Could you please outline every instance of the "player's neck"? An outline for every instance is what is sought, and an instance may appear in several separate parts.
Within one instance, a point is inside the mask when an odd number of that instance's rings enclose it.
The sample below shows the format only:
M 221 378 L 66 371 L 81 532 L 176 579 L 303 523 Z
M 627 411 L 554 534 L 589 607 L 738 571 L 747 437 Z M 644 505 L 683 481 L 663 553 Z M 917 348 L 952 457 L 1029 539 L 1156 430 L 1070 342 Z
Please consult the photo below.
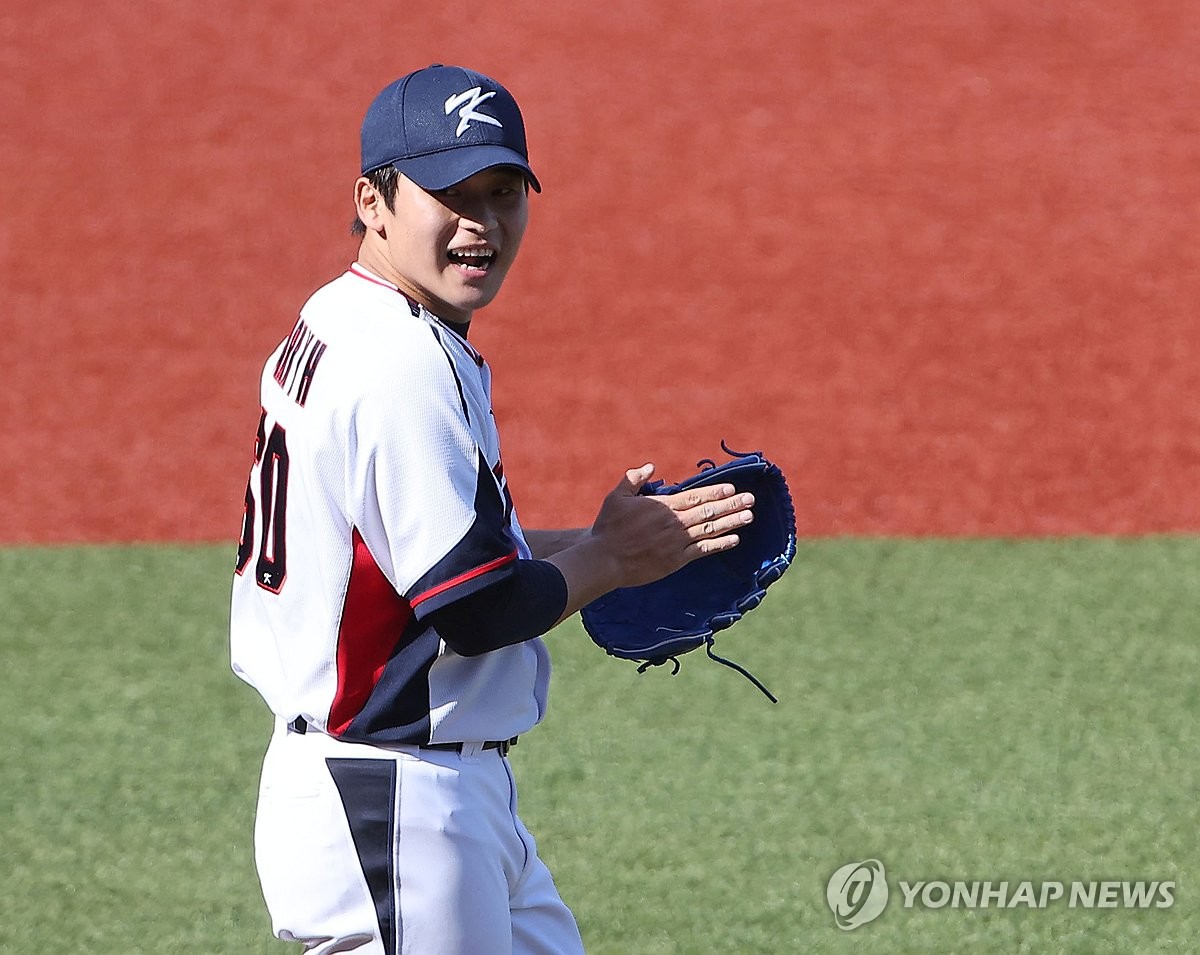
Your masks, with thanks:
M 358 252 L 357 264 L 372 274 L 394 286 L 408 299 L 424 308 L 427 312 L 465 339 L 471 324 L 472 312 L 456 312 L 453 317 L 447 317 L 431 298 L 393 267 L 387 257 L 378 254 L 365 241 Z

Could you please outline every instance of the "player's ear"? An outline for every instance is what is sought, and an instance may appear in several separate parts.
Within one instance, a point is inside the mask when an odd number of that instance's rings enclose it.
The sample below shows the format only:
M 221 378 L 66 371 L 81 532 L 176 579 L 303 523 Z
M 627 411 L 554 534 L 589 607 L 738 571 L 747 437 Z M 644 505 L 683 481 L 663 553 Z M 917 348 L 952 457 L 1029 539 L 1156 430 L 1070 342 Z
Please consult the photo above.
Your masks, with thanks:
M 384 200 L 375 186 L 365 177 L 359 177 L 356 181 L 354 187 L 354 199 L 358 217 L 368 231 L 373 231 L 384 235 L 385 229 L 385 221 L 383 217 L 383 211 L 387 208 Z

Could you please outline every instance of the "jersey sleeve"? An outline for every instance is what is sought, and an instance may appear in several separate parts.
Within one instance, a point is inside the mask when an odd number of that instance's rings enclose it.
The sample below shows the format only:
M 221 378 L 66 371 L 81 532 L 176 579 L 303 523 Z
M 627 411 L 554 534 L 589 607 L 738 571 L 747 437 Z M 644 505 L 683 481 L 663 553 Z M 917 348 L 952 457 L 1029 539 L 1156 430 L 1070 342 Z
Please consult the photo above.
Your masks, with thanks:
M 462 378 L 472 370 L 460 371 L 432 328 L 422 325 L 412 330 L 390 362 L 373 360 L 347 428 L 347 500 L 352 511 L 349 517 L 377 564 L 418 619 L 501 578 L 519 555 L 501 485 L 471 423 L 471 410 L 464 395 L 475 384 Z
M 427 618 L 447 645 L 462 657 L 474 656 L 540 636 L 550 630 L 563 613 L 568 599 L 567 585 L 559 569 L 547 561 L 521 559 L 506 565 L 511 571 L 506 578 L 435 610 Z

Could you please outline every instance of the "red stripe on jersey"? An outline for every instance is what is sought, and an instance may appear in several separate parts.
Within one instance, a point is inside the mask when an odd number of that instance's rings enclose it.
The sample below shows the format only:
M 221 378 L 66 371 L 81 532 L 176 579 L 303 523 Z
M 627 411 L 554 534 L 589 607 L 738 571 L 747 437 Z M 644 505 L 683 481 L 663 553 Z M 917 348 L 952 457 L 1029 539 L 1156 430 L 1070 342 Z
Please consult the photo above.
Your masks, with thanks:
M 337 669 L 337 687 L 327 723 L 330 734 L 336 736 L 343 734 L 370 697 L 412 616 L 411 604 L 398 594 L 377 564 L 356 528 L 353 532 L 353 558 L 339 631 L 336 657 Z
M 485 574 L 517 559 L 518 551 L 514 550 L 508 554 L 479 566 L 450 579 L 411 599 L 410 605 L 415 608 L 422 602 L 470 580 Z
M 356 276 L 378 285 L 385 287 L 398 292 L 399 288 L 395 285 L 371 273 L 356 262 L 351 264 L 349 271 Z

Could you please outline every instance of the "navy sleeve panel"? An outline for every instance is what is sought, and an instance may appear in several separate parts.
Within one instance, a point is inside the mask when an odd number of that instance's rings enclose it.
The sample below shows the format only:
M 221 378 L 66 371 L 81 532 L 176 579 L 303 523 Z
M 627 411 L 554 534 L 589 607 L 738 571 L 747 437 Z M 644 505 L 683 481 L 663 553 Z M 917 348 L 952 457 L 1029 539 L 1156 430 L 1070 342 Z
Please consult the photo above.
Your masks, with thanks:
M 436 609 L 483 588 L 507 576 L 507 566 L 518 559 L 517 544 L 509 529 L 509 518 L 505 500 L 481 452 L 478 458 L 474 507 L 475 519 L 461 540 L 404 595 L 418 620 L 423 620 Z
M 487 586 L 466 595 L 433 611 L 427 619 L 450 648 L 460 656 L 474 656 L 540 636 L 551 628 L 566 608 L 568 594 L 566 582 L 558 568 L 544 560 L 517 560 L 507 566 L 508 573 Z

